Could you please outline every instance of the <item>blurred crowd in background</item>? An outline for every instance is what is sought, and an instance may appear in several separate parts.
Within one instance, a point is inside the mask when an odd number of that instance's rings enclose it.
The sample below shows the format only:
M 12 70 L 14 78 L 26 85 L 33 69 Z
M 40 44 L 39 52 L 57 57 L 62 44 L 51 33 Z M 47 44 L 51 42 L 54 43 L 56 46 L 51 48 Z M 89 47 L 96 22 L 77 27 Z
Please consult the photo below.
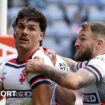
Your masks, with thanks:
M 12 35 L 13 34 L 12 23 L 19 10 L 25 6 L 32 6 L 37 8 L 43 12 L 46 17 L 48 22 L 48 26 L 46 32 L 45 38 L 43 44 L 44 47 L 47 47 L 53 49 L 59 54 L 63 56 L 73 58 L 75 51 L 74 45 L 77 33 L 79 29 L 81 23 L 85 21 L 98 21 L 105 22 L 105 0 L 8 0 L 8 35 Z M 76 93 L 79 97 L 77 99 L 77 105 L 82 105 L 82 101 L 81 94 Z
M 80 24 L 85 21 L 100 21 L 105 22 L 105 0 L 8 0 L 8 35 L 12 35 L 13 32 L 12 27 L 12 23 L 15 17 L 20 9 L 25 6 L 31 6 L 35 7 L 39 9 L 44 13 L 46 17 L 48 22 L 48 26 L 46 32 L 45 39 L 42 46 L 54 49 L 57 53 L 62 55 L 68 57 L 72 58 L 74 54 L 75 51 L 74 44 L 76 36 L 77 31 L 78 32 Z

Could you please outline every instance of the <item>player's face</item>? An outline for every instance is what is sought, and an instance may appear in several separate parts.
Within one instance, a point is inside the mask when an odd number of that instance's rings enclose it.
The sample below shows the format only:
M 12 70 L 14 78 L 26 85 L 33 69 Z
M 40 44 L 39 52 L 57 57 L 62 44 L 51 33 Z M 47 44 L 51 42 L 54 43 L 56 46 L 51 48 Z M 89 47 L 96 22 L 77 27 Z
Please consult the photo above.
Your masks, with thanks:
M 94 36 L 92 34 L 90 27 L 85 28 L 87 29 L 81 29 L 77 37 L 77 39 L 75 43 L 76 51 L 74 58 L 76 61 L 80 61 L 89 60 L 93 58 L 94 57 L 94 53 L 96 50 L 95 51 L 96 45 L 96 40 Z
M 44 35 L 43 31 L 42 33 L 38 22 L 23 20 L 19 20 L 19 21 L 15 29 L 15 35 L 14 33 L 15 41 L 15 42 L 17 49 L 28 50 L 34 49 L 40 46 L 39 42 L 42 40 L 43 40 Z

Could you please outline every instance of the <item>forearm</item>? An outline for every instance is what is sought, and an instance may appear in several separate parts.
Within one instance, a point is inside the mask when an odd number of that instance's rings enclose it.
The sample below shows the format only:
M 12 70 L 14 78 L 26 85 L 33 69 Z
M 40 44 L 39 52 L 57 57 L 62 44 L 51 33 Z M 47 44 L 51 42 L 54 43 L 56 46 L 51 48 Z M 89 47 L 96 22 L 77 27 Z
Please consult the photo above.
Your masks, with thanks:
M 37 59 L 37 62 L 31 61 L 26 65 L 26 71 L 29 72 L 36 73 L 40 73 L 44 75 L 50 79 L 54 81 L 60 85 L 66 88 L 75 90 L 78 89 L 88 86 L 96 82 L 96 78 L 97 79 L 95 75 L 94 77 L 94 74 L 84 68 L 80 68 L 78 71 L 74 72 L 71 71 L 67 72 L 61 71 L 60 69 L 53 67 L 43 64 L 43 62 L 39 61 L 39 63 Z
M 78 72 L 74 72 L 68 71 L 70 72 L 64 72 L 56 68 L 42 64 L 39 72 L 44 74 L 44 75 L 57 83 L 62 86 L 66 88 L 75 90 L 78 89 L 82 88 L 86 86 L 88 86 L 96 82 L 96 77 L 90 72 L 82 68 L 77 71 Z
M 42 73 L 47 77 L 54 81 L 60 85 L 66 88 L 76 90 L 74 89 L 78 89 L 78 85 L 79 81 L 78 82 L 78 77 L 76 78 L 75 79 L 76 75 L 72 72 L 64 72 L 56 68 L 50 66 L 44 65 L 42 63 L 41 67 L 42 65 L 43 70 L 39 71 Z

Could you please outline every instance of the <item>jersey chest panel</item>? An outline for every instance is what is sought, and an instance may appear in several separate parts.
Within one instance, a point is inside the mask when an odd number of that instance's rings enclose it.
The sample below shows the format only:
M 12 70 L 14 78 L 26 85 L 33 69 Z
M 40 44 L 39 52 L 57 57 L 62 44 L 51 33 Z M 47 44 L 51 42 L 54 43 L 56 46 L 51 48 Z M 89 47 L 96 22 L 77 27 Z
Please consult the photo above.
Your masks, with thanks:
M 11 67 L 6 65 L 3 72 L 4 72 L 4 78 L 3 82 L 4 86 L 4 89 L 12 89 L 21 90 L 30 89 L 29 83 L 28 82 L 26 78 L 27 75 L 26 74 L 24 68 L 24 66 L 18 68 L 14 67 Z

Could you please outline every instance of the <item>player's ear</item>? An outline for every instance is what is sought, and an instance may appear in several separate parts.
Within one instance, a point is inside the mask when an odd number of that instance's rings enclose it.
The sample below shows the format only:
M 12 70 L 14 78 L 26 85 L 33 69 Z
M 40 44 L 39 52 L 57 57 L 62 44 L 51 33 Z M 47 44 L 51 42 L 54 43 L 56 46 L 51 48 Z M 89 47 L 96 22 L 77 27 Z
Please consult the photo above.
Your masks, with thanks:
M 104 42 L 103 39 L 99 39 L 98 41 L 98 45 L 101 47 L 102 46 Z
M 42 31 L 40 34 L 40 40 L 44 40 L 43 39 L 45 35 L 44 31 L 43 33 Z
M 44 38 L 45 34 L 44 32 L 41 32 L 40 36 L 43 38 Z
M 105 42 L 104 41 L 104 40 L 100 38 L 99 40 L 98 38 L 97 45 L 97 49 L 99 49 L 103 47 Z

